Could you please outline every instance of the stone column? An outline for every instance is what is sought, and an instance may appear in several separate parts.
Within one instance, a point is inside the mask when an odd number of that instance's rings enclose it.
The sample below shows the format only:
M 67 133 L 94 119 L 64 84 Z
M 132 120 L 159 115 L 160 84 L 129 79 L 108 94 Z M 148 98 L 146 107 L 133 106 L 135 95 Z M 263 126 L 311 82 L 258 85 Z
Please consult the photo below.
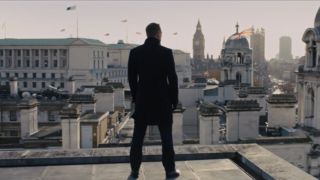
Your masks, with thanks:
M 76 105 L 71 105 L 69 104 L 68 106 L 64 107 L 60 114 L 62 130 L 62 145 L 63 149 L 79 149 L 80 147 L 80 116 L 79 107 Z
M 68 92 L 70 94 L 74 94 L 75 92 L 75 82 L 73 78 L 71 76 L 67 81 L 65 86 L 67 86 L 65 88 Z
M 10 96 L 14 96 L 14 97 L 18 95 L 18 82 L 16 77 L 14 77 L 10 79 Z
M 172 128 L 173 142 L 175 145 L 179 145 L 183 144 L 183 113 L 185 110 L 180 103 L 177 108 L 177 109 L 174 110 L 173 115 L 173 124 Z
M 200 120 L 199 127 L 199 132 L 200 144 L 205 145 L 213 144 L 217 144 L 219 143 L 220 135 L 220 130 L 219 132 L 220 126 L 220 117 L 222 114 L 219 109 L 215 105 L 208 103 L 204 103 L 200 105 L 199 114 L 199 122 Z
M 26 97 L 20 101 L 18 105 L 19 111 L 18 121 L 20 121 L 21 125 L 20 124 L 21 132 L 21 138 L 24 139 L 28 137 L 32 134 L 38 131 L 38 118 L 37 120 L 38 114 L 38 107 L 37 109 L 38 102 L 37 100 L 29 97 Z

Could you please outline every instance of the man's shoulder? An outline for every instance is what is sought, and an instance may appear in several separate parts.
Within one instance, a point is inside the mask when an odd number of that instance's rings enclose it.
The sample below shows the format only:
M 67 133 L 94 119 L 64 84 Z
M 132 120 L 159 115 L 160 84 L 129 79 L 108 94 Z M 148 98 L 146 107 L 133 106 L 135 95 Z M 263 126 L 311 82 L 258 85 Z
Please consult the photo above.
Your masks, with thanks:
M 142 49 L 143 46 L 141 45 L 138 46 L 133 48 L 129 51 L 133 52 L 140 51 L 138 50 Z
M 172 49 L 168 48 L 164 46 L 160 46 L 160 48 L 164 51 L 168 53 L 172 53 Z

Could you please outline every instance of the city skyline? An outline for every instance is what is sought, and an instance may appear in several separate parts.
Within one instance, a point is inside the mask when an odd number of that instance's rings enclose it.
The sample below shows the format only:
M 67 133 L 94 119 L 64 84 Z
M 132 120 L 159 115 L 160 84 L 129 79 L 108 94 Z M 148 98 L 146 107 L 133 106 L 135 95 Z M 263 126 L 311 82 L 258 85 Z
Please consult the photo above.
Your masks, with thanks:
M 171 2 L 161 1 L 140 1 L 136 2 L 128 1 L 96 1 L 92 2 L 84 1 L 60 1 L 56 2 L 50 1 L 43 2 L 21 1 L 7 2 L 3 1 L 0 7 L 0 21 L 2 24 L 0 31 L 0 37 L 4 39 L 4 29 L 6 29 L 6 38 L 64 38 L 72 36 L 76 38 L 76 19 L 78 13 L 79 21 L 79 37 L 93 38 L 101 40 L 107 44 L 115 43 L 120 39 L 125 39 L 128 31 L 128 43 L 142 44 L 145 38 L 144 28 L 150 22 L 159 22 L 163 31 L 163 36 L 162 45 L 175 49 L 180 49 L 187 52 L 192 53 L 192 39 L 195 32 L 198 19 L 200 19 L 205 40 L 205 54 L 212 54 L 216 58 L 219 56 L 222 45 L 223 38 L 229 36 L 235 32 L 235 25 L 238 21 L 241 30 L 253 26 L 258 28 L 263 27 L 266 31 L 266 59 L 274 58 L 279 52 L 279 38 L 282 36 L 290 36 L 292 39 L 292 52 L 294 56 L 303 56 L 305 52 L 305 46 L 301 39 L 305 29 L 313 26 L 314 15 L 318 8 L 318 1 L 296 1 L 266 2 L 229 1 L 225 2 L 217 1 L 175 1 Z M 66 11 L 66 7 L 77 5 L 77 10 L 73 11 Z

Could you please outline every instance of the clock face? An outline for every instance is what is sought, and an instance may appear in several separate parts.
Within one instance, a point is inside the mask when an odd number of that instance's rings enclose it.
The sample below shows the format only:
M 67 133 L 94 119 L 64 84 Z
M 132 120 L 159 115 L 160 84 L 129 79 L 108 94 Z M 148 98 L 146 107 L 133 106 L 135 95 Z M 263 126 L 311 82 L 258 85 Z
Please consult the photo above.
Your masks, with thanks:
M 195 45 L 199 46 L 198 45 L 201 43 L 199 41 L 195 41 Z

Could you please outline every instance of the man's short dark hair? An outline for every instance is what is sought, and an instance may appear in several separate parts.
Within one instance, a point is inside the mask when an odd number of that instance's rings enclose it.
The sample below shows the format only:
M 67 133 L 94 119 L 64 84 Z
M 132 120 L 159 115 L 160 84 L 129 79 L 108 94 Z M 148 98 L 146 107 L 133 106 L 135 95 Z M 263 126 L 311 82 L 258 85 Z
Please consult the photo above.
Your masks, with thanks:
M 146 27 L 146 31 L 147 37 L 155 37 L 158 32 L 161 31 L 160 25 L 156 23 L 151 23 Z

